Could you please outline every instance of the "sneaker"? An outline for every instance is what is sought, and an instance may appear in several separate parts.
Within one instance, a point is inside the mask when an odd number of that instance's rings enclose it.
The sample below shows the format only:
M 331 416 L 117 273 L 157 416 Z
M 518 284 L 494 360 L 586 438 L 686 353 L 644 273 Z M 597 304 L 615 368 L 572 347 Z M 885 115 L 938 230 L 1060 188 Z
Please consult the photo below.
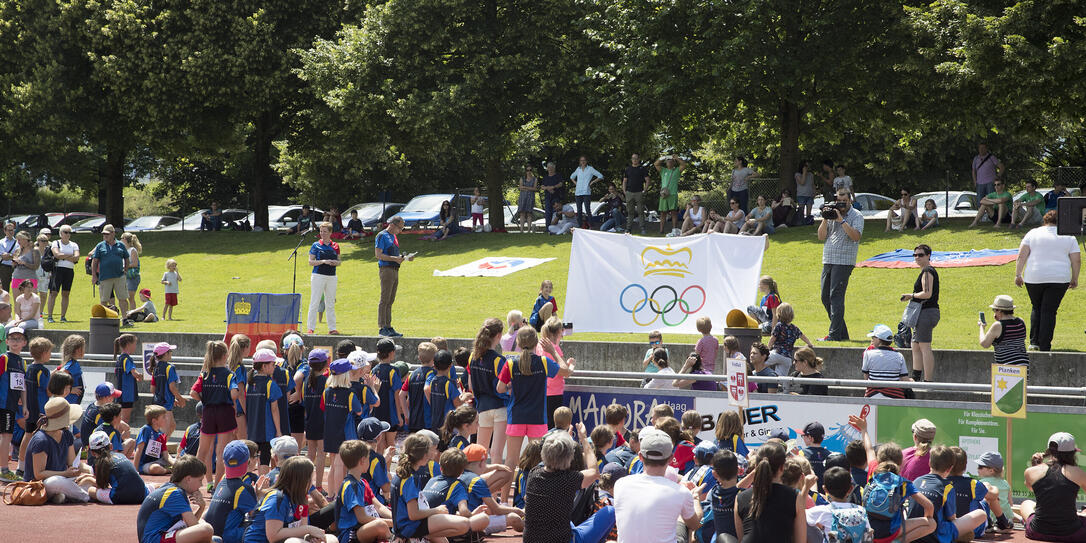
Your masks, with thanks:
M 1034 351 L 1038 351 L 1039 350 L 1039 346 L 1035 344 L 1031 344 L 1028 346 L 1028 350 Z
M 65 323 L 69 322 L 66 318 L 62 316 L 60 319 L 60 322 Z
M 387 330 L 387 335 L 390 337 L 401 337 L 404 335 L 396 331 L 391 327 L 390 326 Z
M 55 504 L 64 504 L 66 501 L 66 497 L 63 493 L 59 493 L 53 495 L 50 499 L 51 502 Z
M 121 327 L 124 328 L 128 328 L 133 326 L 133 322 L 132 321 L 128 319 L 123 319 L 122 322 Z
M 0 474 L 0 480 L 11 482 L 20 481 L 24 478 L 11 471 L 7 470 L 3 470 Z
M 816 340 L 818 341 L 832 341 L 831 337 L 828 335 L 825 336 Z
M 53 323 L 55 322 L 53 318 L 52 317 L 48 317 L 47 322 L 49 323 Z
M 378 334 L 379 336 L 383 336 L 387 337 L 389 329 L 387 327 L 379 329 Z

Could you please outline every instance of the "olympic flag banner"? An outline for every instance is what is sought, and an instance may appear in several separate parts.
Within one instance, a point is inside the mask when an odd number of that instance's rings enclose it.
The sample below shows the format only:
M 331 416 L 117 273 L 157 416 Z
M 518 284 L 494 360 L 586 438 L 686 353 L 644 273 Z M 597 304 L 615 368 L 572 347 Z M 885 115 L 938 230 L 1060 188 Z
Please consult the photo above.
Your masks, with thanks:
M 673 238 L 649 238 L 579 229 L 574 229 L 563 318 L 577 332 L 616 332 L 643 333 L 656 329 L 677 333 L 697 333 L 695 323 L 699 316 L 709 316 L 718 328 L 723 328 L 727 311 L 736 308 L 744 308 L 754 300 L 766 243 L 766 238 L 715 233 Z

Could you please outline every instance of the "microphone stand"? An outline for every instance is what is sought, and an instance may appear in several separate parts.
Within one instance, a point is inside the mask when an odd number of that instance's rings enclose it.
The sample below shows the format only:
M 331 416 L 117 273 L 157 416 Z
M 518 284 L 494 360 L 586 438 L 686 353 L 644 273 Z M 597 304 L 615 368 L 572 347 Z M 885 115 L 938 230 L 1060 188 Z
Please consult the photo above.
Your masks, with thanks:
M 311 227 L 299 235 L 299 242 L 288 257 L 288 261 L 293 259 L 293 267 L 292 290 L 292 294 L 296 293 L 297 262 L 297 256 L 300 246 L 305 240 L 306 235 L 313 231 L 313 227 Z

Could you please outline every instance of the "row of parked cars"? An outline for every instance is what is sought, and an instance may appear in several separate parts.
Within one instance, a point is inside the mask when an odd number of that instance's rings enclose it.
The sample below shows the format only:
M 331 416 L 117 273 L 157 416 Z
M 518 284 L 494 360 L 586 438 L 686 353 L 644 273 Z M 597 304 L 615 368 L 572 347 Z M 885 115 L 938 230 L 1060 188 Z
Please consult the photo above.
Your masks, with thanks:
M 940 217 L 959 218 L 974 218 L 978 208 L 979 197 L 974 191 L 936 191 L 916 194 L 914 198 L 918 201 L 918 208 L 922 211 L 927 200 L 933 200 Z M 882 195 L 871 193 L 857 193 L 855 201 L 861 208 L 861 213 L 866 219 L 877 220 L 885 220 L 889 210 L 896 200 Z M 819 217 L 824 198 L 820 196 L 815 198 L 812 213 L 815 217 Z M 1081 192 L 1079 188 L 1067 188 L 1071 196 L 1080 196 Z M 1053 190 L 1049 188 L 1038 188 L 1037 192 L 1043 195 Z M 1013 200 L 1018 200 L 1026 191 L 1019 191 L 1013 195 Z

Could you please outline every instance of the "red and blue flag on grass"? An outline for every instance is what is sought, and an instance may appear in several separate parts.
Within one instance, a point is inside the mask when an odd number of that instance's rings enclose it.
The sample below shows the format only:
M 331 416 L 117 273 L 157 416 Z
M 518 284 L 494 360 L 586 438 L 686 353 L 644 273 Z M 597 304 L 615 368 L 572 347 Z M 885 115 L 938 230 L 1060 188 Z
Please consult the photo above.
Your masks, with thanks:
M 226 305 L 227 329 L 224 341 L 229 343 L 234 334 L 246 334 L 251 340 L 250 352 L 255 348 L 256 344 L 265 339 L 271 339 L 278 345 L 281 334 L 288 330 L 296 330 L 299 320 L 301 301 L 301 294 L 235 293 L 228 293 Z
M 933 251 L 930 261 L 933 267 L 940 268 L 982 266 L 996 266 L 1016 261 L 1019 249 L 983 249 L 957 252 L 943 251 Z M 899 249 L 894 251 L 876 255 L 859 263 L 856 267 L 881 268 L 918 268 L 913 257 L 913 250 Z

